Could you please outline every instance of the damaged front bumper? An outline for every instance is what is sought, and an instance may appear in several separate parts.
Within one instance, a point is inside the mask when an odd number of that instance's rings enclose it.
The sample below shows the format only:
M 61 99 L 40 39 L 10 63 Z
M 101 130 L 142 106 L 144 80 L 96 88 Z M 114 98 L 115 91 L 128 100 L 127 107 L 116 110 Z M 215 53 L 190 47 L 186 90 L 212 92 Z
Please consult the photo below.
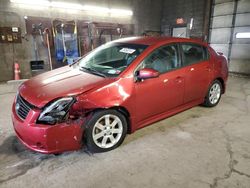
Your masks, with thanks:
M 84 130 L 83 126 L 84 124 L 84 119 L 73 120 L 69 120 L 68 122 L 61 123 L 54 125 L 35 124 L 40 112 L 40 111 L 36 109 L 32 109 L 28 114 L 25 120 L 22 120 L 16 113 L 15 106 L 15 102 L 12 107 L 12 119 L 15 132 L 17 136 L 24 145 L 30 149 L 38 152 L 47 154 L 54 153 L 61 153 L 66 151 L 79 150 L 82 146 L 82 137 Z

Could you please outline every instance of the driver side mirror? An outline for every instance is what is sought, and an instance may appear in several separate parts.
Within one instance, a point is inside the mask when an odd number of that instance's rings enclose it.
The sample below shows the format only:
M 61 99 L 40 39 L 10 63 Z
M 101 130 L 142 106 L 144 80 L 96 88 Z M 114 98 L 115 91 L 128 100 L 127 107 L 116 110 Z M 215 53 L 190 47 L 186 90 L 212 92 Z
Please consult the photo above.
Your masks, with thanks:
M 149 68 L 144 68 L 140 70 L 139 70 L 137 74 L 137 78 L 140 80 L 148 79 L 151 78 L 155 78 L 159 76 L 160 74 L 159 72 L 153 69 Z

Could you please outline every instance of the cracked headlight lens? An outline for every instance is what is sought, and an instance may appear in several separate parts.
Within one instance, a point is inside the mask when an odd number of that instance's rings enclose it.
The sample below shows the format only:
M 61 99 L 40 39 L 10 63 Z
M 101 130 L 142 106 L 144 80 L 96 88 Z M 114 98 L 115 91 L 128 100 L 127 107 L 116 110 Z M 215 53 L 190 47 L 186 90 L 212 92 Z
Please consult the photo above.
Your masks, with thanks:
M 63 97 L 65 98 L 61 98 L 53 102 L 46 106 L 45 107 L 41 113 L 38 119 L 38 123 L 53 124 L 54 124 L 63 120 L 68 112 L 72 104 L 74 103 L 75 99 L 72 97 Z

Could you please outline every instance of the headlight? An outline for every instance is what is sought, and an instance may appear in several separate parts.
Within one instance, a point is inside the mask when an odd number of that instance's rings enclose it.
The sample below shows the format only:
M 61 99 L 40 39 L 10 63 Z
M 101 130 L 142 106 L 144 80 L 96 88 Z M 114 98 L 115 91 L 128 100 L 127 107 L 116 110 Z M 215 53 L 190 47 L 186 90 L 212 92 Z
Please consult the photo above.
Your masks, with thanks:
M 75 99 L 72 97 L 64 97 L 66 98 L 61 98 L 53 102 L 44 108 L 40 115 L 38 119 L 38 123 L 54 124 L 59 121 L 62 121 L 65 117 L 69 110 L 72 104 L 74 103 Z

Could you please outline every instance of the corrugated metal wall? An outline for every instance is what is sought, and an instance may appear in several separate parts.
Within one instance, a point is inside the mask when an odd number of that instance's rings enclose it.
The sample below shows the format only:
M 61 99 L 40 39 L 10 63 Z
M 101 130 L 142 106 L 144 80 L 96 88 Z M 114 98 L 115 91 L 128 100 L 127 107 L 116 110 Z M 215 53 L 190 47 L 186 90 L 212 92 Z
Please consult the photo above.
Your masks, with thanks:
M 239 73 L 250 74 L 250 39 L 237 39 L 236 34 L 240 32 L 250 32 L 250 0 L 214 0 L 213 4 L 211 20 L 210 31 L 210 43 L 212 47 L 216 50 L 224 53 L 228 58 L 230 62 L 230 72 L 235 72 Z

